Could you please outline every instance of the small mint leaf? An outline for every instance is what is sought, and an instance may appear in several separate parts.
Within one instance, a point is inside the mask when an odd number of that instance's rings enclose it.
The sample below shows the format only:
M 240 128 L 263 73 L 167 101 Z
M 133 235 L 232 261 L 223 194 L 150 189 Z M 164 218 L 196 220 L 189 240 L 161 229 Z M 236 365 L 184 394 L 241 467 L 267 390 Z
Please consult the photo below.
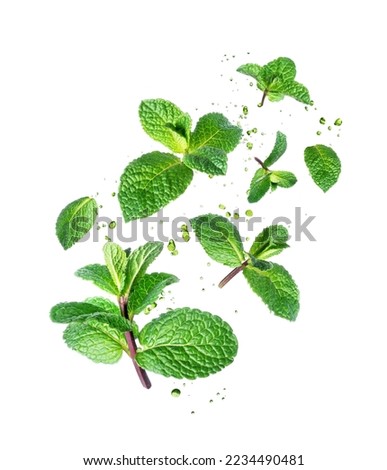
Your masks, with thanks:
M 93 305 L 86 302 L 64 302 L 56 305 L 51 309 L 50 313 L 50 317 L 53 322 L 58 323 L 69 323 L 89 316 L 97 312 L 101 311 L 99 306 Z
M 337 155 L 333 149 L 324 145 L 318 144 L 318 145 L 307 147 L 304 152 L 305 162 L 314 181 L 324 192 L 327 192 L 338 180 L 341 170 L 341 162 Z
M 127 257 L 125 253 L 120 246 L 111 242 L 109 242 L 104 245 L 103 249 L 105 260 L 105 262 L 113 280 L 118 290 L 121 291 L 125 278 L 127 262 Z
M 279 225 L 272 225 L 263 229 L 263 230 L 255 239 L 250 249 L 249 254 L 256 258 L 263 259 L 267 259 L 280 253 L 285 249 L 289 247 L 287 243 L 289 236 L 288 231 L 285 226 Z
M 287 140 L 286 135 L 282 133 L 279 131 L 277 131 L 275 144 L 269 156 L 265 159 L 264 164 L 267 167 L 269 167 L 279 160 L 279 159 L 285 152 L 287 148 Z
M 206 173 L 210 175 L 225 175 L 227 172 L 227 155 L 225 151 L 217 148 L 211 147 L 202 147 L 183 157 L 183 163 L 190 168 L 196 170 Z
M 99 297 L 92 297 L 85 299 L 85 303 L 91 304 L 97 307 L 99 309 L 96 311 L 101 312 L 112 313 L 117 315 L 121 315 L 121 313 L 119 307 L 113 302 L 105 298 Z
M 289 188 L 296 184 L 297 180 L 296 176 L 293 173 L 285 171 L 272 171 L 270 175 L 270 181 L 274 184 L 284 188 Z
M 253 203 L 258 202 L 267 192 L 270 188 L 270 173 L 266 170 L 260 167 L 255 174 L 251 182 L 248 194 L 248 202 Z
M 103 265 L 97 264 L 91 264 L 79 269 L 75 273 L 75 275 L 85 280 L 90 280 L 98 287 L 105 291 L 117 296 L 121 293 L 120 292 L 113 280 L 109 271 L 107 267 Z

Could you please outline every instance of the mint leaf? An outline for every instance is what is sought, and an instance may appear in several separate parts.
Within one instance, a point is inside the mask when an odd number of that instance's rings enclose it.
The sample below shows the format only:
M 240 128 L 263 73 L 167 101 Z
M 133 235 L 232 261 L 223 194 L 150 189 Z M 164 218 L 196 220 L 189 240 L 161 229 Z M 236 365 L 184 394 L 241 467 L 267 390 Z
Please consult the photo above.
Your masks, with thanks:
M 96 363 L 101 363 L 110 364 L 118 362 L 122 355 L 122 351 L 129 353 L 127 343 L 124 334 L 118 330 L 96 320 L 92 319 L 84 322 L 73 322 L 68 325 L 64 332 L 63 337 L 68 347 L 84 355 Z
M 56 305 L 51 309 L 50 313 L 50 317 L 53 322 L 60 323 L 69 323 L 72 321 L 79 320 L 97 312 L 101 312 L 100 307 L 90 304 L 86 302 L 64 302 Z
M 105 291 L 118 296 L 120 292 L 112 278 L 110 273 L 107 267 L 103 265 L 97 264 L 91 264 L 79 269 L 75 273 L 75 275 L 85 280 L 90 280 L 98 287 Z
M 304 152 L 304 156 L 305 162 L 314 181 L 324 192 L 327 192 L 338 180 L 341 170 L 341 162 L 337 155 L 333 149 L 324 145 L 318 144 L 318 145 L 307 147 Z
M 86 298 L 85 303 L 91 304 L 97 307 L 99 309 L 95 311 L 101 312 L 112 313 L 117 315 L 121 315 L 120 309 L 119 308 L 116 304 L 109 300 L 101 297 L 92 297 L 87 299 Z
M 252 290 L 261 297 L 263 301 L 275 315 L 293 321 L 296 319 L 299 309 L 299 293 L 298 288 L 291 276 L 282 266 L 272 263 L 272 269 L 263 271 L 250 265 L 243 272 Z
M 233 267 L 239 266 L 244 259 L 244 254 L 243 247 L 239 232 L 235 226 L 225 218 L 221 216 L 213 214 L 208 214 L 194 218 L 190 220 L 191 225 L 195 233 L 204 249 L 209 256 L 216 261 L 225 265 Z
M 295 99 L 298 101 L 309 105 L 311 102 L 309 92 L 307 88 L 303 85 L 302 84 L 295 81 L 288 83 L 285 87 L 285 93 L 286 95 Z
M 202 147 L 183 157 L 183 163 L 190 168 L 196 170 L 206 173 L 210 175 L 225 175 L 227 171 L 227 155 L 225 151 L 217 148 L 211 147 Z
M 270 188 L 270 173 L 266 170 L 260 167 L 255 174 L 251 182 L 248 194 L 248 202 L 253 203 L 258 202 L 267 192 Z
M 143 128 L 147 134 L 155 140 L 160 142 L 173 151 L 179 153 L 184 153 L 188 147 L 191 127 L 192 123 L 190 117 L 187 113 L 183 113 L 177 106 L 167 100 L 159 99 L 149 99 L 141 102 L 139 109 L 140 120 Z
M 287 142 L 286 135 L 282 133 L 279 131 L 277 131 L 275 144 L 270 154 L 266 159 L 263 164 L 267 167 L 269 167 L 275 163 L 285 152 L 287 148 Z
M 280 253 L 285 249 L 289 247 L 287 243 L 289 236 L 288 231 L 285 226 L 279 225 L 272 225 L 263 229 L 263 230 L 255 239 L 250 249 L 249 254 L 256 258 L 263 259 L 267 259 Z
M 123 294 L 126 295 L 131 291 L 134 281 L 144 275 L 147 269 L 154 260 L 158 257 L 161 252 L 163 248 L 163 242 L 147 242 L 147 243 L 134 250 L 129 256 L 127 265 L 127 269 L 125 281 L 122 291 Z
M 242 134 L 242 130 L 237 126 L 232 125 L 225 116 L 219 113 L 209 113 L 200 118 L 193 133 L 192 132 L 189 150 L 189 154 L 202 147 L 212 147 L 223 150 L 228 153 L 235 149 L 241 138 Z
M 243 74 L 250 76 L 255 79 L 259 80 L 262 67 L 256 64 L 249 63 L 241 66 L 237 69 L 237 71 Z
M 296 184 L 297 180 L 296 176 L 293 173 L 285 171 L 272 171 L 270 175 L 270 181 L 274 184 L 284 188 L 289 188 Z
M 121 181 L 118 196 L 121 208 L 126 222 L 140 218 L 147 217 L 153 214 L 184 193 L 191 181 L 193 176 L 193 171 L 181 162 L 179 158 L 173 155 L 159 152 L 153 152 L 144 155 L 133 161 L 126 167 L 121 177 Z
M 158 300 L 158 299 L 164 288 L 171 284 L 180 281 L 177 277 L 171 274 L 163 273 L 153 273 L 151 274 L 144 274 L 139 279 L 135 281 L 132 288 L 132 292 L 129 297 L 128 307 L 128 311 L 130 315 L 138 314 L 144 310 L 149 305 Z
M 105 262 L 113 280 L 119 292 L 120 292 L 125 278 L 127 262 L 128 259 L 124 251 L 119 245 L 109 242 L 104 245 L 103 251 L 104 251 Z
M 114 313 L 98 312 L 92 314 L 87 318 L 80 319 L 80 321 L 87 321 L 91 320 L 99 322 L 109 326 L 110 327 L 115 329 L 119 332 L 126 333 L 124 332 L 133 331 L 133 324 L 128 320 L 122 316 Z
M 86 235 L 93 226 L 98 212 L 96 201 L 92 198 L 88 197 L 83 197 L 68 204 L 61 212 L 58 217 L 56 224 L 56 234 L 59 241 L 64 249 L 67 250 Z
M 255 258 L 253 255 L 249 254 L 249 256 L 251 260 L 251 265 L 256 268 L 257 268 L 262 271 L 266 271 L 272 269 L 273 266 L 272 263 L 261 259 Z
M 196 309 L 180 308 L 164 314 L 147 324 L 141 331 L 139 337 L 141 347 L 138 351 L 135 358 L 138 364 L 145 369 L 169 377 L 193 379 L 210 375 L 219 371 L 231 363 L 236 355 L 238 347 L 237 340 L 230 326 L 219 317 Z

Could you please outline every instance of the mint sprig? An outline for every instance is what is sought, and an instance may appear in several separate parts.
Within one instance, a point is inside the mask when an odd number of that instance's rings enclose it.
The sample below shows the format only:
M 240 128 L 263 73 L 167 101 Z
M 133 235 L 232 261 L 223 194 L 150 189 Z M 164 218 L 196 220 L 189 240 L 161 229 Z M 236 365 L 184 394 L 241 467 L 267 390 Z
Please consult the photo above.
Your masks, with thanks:
M 341 162 L 335 151 L 331 148 L 321 144 L 318 145 L 307 147 L 304 152 L 304 156 L 305 162 L 314 181 L 324 192 L 327 192 L 338 180 L 341 170 Z
M 280 253 L 283 249 L 287 248 L 288 232 L 284 226 L 278 225 L 273 225 L 266 228 L 256 237 L 246 257 L 244 253 L 239 231 L 233 224 L 221 215 L 208 214 L 194 218 L 190 220 L 191 225 L 200 242 L 208 255 L 214 260 L 223 264 L 234 268 L 218 285 L 222 288 L 242 270 L 251 288 L 276 315 L 292 321 L 296 319 L 299 309 L 299 293 L 298 288 L 293 279 L 286 269 L 280 265 L 265 260 Z
M 266 97 L 273 102 L 281 101 L 286 96 L 292 97 L 298 101 L 309 105 L 311 102 L 308 89 L 303 85 L 295 80 L 296 72 L 296 68 L 295 64 L 291 59 L 284 57 L 280 57 L 263 66 L 251 63 L 240 66 L 237 71 L 243 74 L 253 77 L 257 82 L 257 86 L 263 93 L 262 99 L 260 105 L 263 106 Z
M 289 188 L 296 184 L 297 180 L 296 176 L 292 173 L 287 171 L 272 171 L 269 167 L 279 160 L 285 152 L 287 148 L 287 140 L 285 134 L 278 131 L 276 135 L 276 139 L 275 144 L 269 156 L 263 161 L 256 157 L 255 160 L 262 166 L 256 172 L 252 179 L 248 193 L 248 202 L 253 203 L 257 202 L 271 189 L 273 192 L 278 187 Z
M 168 312 L 153 320 L 140 331 L 134 319 L 135 316 L 145 311 L 147 307 L 158 299 L 165 287 L 179 281 L 175 275 L 164 273 L 146 273 L 148 268 L 161 252 L 163 244 L 159 242 L 149 242 L 132 251 L 124 250 L 117 244 L 108 242 L 103 249 L 106 265 L 95 264 L 86 266 L 77 271 L 75 275 L 91 281 L 99 287 L 116 296 L 118 305 L 107 299 L 99 297 L 88 298 L 83 302 L 62 302 L 51 308 L 50 317 L 53 322 L 68 324 L 63 335 L 64 340 L 69 347 L 98 363 L 112 364 L 118 361 L 124 352 L 130 356 L 143 387 L 150 388 L 151 384 L 146 369 L 169 377 L 193 379 L 210 375 L 219 371 L 231 363 L 237 352 L 237 341 L 230 326 L 218 317 L 206 312 L 186 307 Z
M 193 132 L 191 131 L 192 121 L 190 116 L 182 111 L 174 104 L 169 101 L 161 99 L 149 99 L 141 102 L 139 109 L 140 121 L 146 133 L 155 140 L 161 143 L 174 152 L 184 156 L 181 158 L 173 154 L 156 151 L 145 154 L 129 163 L 122 174 L 118 196 L 122 211 L 126 222 L 151 215 L 167 205 L 185 192 L 193 178 L 193 170 L 201 171 L 210 175 L 225 175 L 227 171 L 227 154 L 236 148 L 241 138 L 242 131 L 239 127 L 231 124 L 226 117 L 219 113 L 209 113 L 200 118 Z

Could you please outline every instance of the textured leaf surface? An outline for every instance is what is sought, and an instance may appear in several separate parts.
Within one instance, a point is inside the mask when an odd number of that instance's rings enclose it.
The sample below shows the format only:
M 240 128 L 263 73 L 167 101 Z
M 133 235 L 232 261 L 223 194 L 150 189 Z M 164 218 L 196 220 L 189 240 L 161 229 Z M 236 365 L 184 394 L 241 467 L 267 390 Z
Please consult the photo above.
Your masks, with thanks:
M 122 286 L 125 279 L 127 262 L 128 259 L 124 251 L 119 245 L 109 242 L 104 245 L 103 251 L 104 251 L 105 262 L 113 280 L 118 290 L 121 291 Z
M 147 242 L 147 243 L 139 247 L 133 251 L 130 255 L 128 259 L 127 269 L 125 283 L 123 290 L 124 295 L 125 294 L 129 293 L 135 280 L 139 278 L 144 275 L 147 269 L 154 260 L 158 257 L 161 252 L 163 248 L 163 242 Z
M 224 217 L 213 214 L 207 214 L 191 219 L 190 222 L 193 229 L 201 244 L 208 255 L 213 259 L 218 262 L 231 267 L 239 266 L 244 259 L 243 247 L 239 232 L 235 226 Z
M 64 302 L 56 305 L 51 309 L 50 313 L 50 317 L 53 322 L 60 323 L 69 323 L 72 321 L 79 320 L 97 312 L 100 312 L 100 307 L 86 302 Z
M 338 180 L 341 170 L 341 163 L 339 158 L 333 149 L 324 145 L 319 144 L 317 145 L 306 148 L 304 154 L 305 162 L 314 181 L 324 192 L 328 191 Z
M 56 224 L 56 234 L 61 245 L 66 250 L 73 246 L 77 242 L 83 238 L 93 226 L 98 212 L 97 203 L 93 198 L 87 197 L 83 197 L 68 204 L 61 212 L 58 217 Z
M 270 175 L 270 179 L 271 183 L 273 183 L 281 187 L 285 188 L 289 188 L 296 184 L 297 180 L 296 176 L 293 173 L 285 171 L 273 171 Z
M 285 152 L 287 148 L 287 142 L 286 135 L 278 131 L 276 134 L 276 139 L 275 144 L 270 154 L 266 159 L 263 164 L 268 167 L 269 167 L 275 163 Z
M 263 230 L 255 239 L 250 249 L 249 253 L 256 258 L 263 259 L 267 259 L 282 252 L 286 248 L 290 246 L 286 243 L 289 237 L 288 231 L 285 226 L 279 225 L 272 225 L 263 229 Z
M 211 147 L 203 147 L 198 149 L 191 154 L 188 154 L 183 157 L 183 163 L 190 168 L 196 170 L 206 173 L 210 175 L 225 175 L 227 172 L 227 155 L 225 151 L 217 148 Z
M 129 297 L 128 309 L 129 313 L 136 314 L 141 312 L 149 305 L 158 300 L 158 299 L 164 288 L 171 284 L 180 281 L 177 277 L 171 274 L 163 273 L 154 273 L 150 274 L 143 274 L 133 285 L 132 292 Z
M 295 81 L 294 81 L 287 84 L 285 90 L 285 94 L 305 104 L 309 105 L 311 101 L 309 92 L 307 88 L 303 85 L 302 84 Z
M 255 174 L 251 182 L 248 195 L 248 202 L 253 203 L 258 202 L 267 192 L 270 188 L 270 175 L 267 171 L 260 167 Z
M 237 340 L 230 326 L 219 317 L 196 309 L 182 308 L 165 313 L 145 326 L 140 333 L 139 338 L 142 350 L 137 353 L 136 360 L 141 367 L 168 377 L 195 379 L 199 377 L 205 377 L 219 371 L 231 363 L 236 355 L 238 347 Z
M 256 64 L 250 63 L 243 65 L 238 68 L 237 71 L 241 73 L 252 77 L 257 80 L 259 80 L 259 75 L 262 69 L 262 67 Z
M 115 313 L 113 314 L 121 315 L 119 307 L 113 302 L 108 299 L 100 297 L 90 297 L 85 300 L 85 303 L 91 304 L 97 307 L 98 307 L 98 312 Z
M 153 152 L 143 155 L 130 163 L 126 168 L 122 174 L 118 196 L 122 211 L 126 222 L 140 218 L 147 217 L 156 212 L 178 197 L 188 188 L 193 176 L 193 171 L 181 162 L 179 158 L 173 155 L 159 152 Z
M 167 100 L 159 99 L 150 99 L 141 102 L 139 110 L 140 121 L 146 133 L 155 140 L 160 142 L 173 151 L 179 153 L 183 153 L 187 150 L 188 146 L 192 122 L 190 117 L 187 113 L 183 113 L 177 106 Z
M 90 320 L 85 322 L 73 322 L 68 325 L 64 332 L 63 337 L 67 345 L 72 349 L 84 355 L 96 363 L 102 363 L 111 364 L 116 362 L 122 357 L 122 351 L 128 352 L 128 348 L 124 334 L 109 326 L 96 320 Z
M 264 302 L 275 315 L 279 316 L 292 321 L 296 319 L 299 309 L 299 293 L 298 288 L 291 276 L 282 266 L 272 263 L 272 269 L 264 271 L 252 266 L 248 266 L 243 272 L 250 286 L 255 293 L 261 297 Z
M 195 150 L 204 147 L 213 147 L 223 150 L 228 153 L 235 149 L 241 138 L 242 134 L 242 130 L 237 126 L 232 125 L 225 116 L 219 113 L 210 113 L 201 117 L 198 122 L 194 131 L 191 136 L 189 151 L 191 153 Z
M 91 264 L 77 270 L 75 273 L 76 276 L 86 280 L 92 281 L 95 285 L 105 291 L 115 295 L 119 295 L 119 290 L 115 284 L 107 267 L 103 265 L 97 264 Z

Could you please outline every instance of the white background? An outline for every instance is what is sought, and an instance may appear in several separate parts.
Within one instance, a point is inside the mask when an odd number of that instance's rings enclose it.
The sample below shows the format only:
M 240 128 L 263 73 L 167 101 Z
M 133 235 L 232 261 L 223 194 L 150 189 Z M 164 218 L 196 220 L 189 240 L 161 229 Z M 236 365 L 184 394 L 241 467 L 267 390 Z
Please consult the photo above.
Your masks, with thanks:
M 384 60 L 385 28 L 381 2 L 241 1 L 179 1 L 15 1 L 2 1 L 0 9 L 1 76 L 0 102 L 2 286 L 1 331 L 1 467 L 5 469 L 83 469 L 82 457 L 157 456 L 212 456 L 222 460 L 226 454 L 304 454 L 305 470 L 385 468 L 386 394 L 385 219 L 385 71 Z M 81 265 L 101 261 L 101 243 L 82 243 L 64 253 L 55 237 L 55 219 L 66 203 L 85 195 L 97 195 L 102 214 L 115 219 L 119 214 L 118 202 L 110 196 L 126 163 L 146 151 L 162 148 L 142 132 L 136 112 L 141 98 L 170 98 L 196 120 L 203 114 L 217 109 L 236 122 L 244 103 L 251 111 L 242 126 L 259 128 L 252 152 L 241 145 L 230 157 L 228 177 L 210 179 L 197 173 L 190 189 L 164 212 L 168 217 L 216 212 L 221 202 L 231 211 L 251 209 L 268 224 L 278 215 L 293 217 L 295 207 L 316 218 L 309 227 L 318 241 L 298 241 L 278 259 L 293 275 L 301 289 L 301 311 L 295 324 L 273 316 L 240 277 L 221 291 L 214 286 L 229 270 L 212 262 L 194 241 L 179 247 L 180 255 L 174 258 L 165 250 L 153 268 L 175 273 L 181 279 L 151 317 L 169 307 L 192 305 L 220 315 L 232 325 L 241 345 L 235 363 L 214 377 L 185 384 L 152 375 L 153 389 L 142 389 L 127 358 L 114 366 L 97 365 L 67 348 L 61 338 L 62 327 L 49 322 L 49 307 L 64 300 L 82 300 L 98 291 L 72 274 Z M 235 69 L 247 61 L 263 64 L 279 56 L 289 56 L 297 63 L 298 79 L 309 87 L 317 109 L 306 112 L 303 105 L 288 99 L 256 108 L 260 96 Z M 292 190 L 278 190 L 250 208 L 244 195 L 256 167 L 249 155 L 265 157 L 279 128 L 288 135 L 289 148 L 276 169 L 293 170 L 300 180 Z M 303 162 L 303 148 L 320 142 L 334 146 L 344 167 L 338 184 L 325 195 L 311 180 Z M 339 116 L 344 121 L 339 138 L 317 122 L 323 115 L 330 123 Z M 183 391 L 179 399 L 169 396 L 174 385 Z

